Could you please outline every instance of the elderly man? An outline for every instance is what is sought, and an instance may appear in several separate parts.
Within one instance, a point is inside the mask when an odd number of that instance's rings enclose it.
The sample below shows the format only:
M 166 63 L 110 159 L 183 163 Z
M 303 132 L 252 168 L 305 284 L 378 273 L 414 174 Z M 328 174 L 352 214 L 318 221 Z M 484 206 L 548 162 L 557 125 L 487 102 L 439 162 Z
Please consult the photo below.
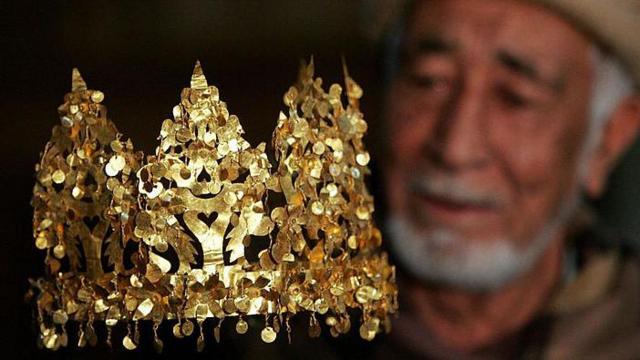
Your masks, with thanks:
M 623 359 L 640 358 L 640 266 L 636 259 L 592 231 L 581 198 L 598 198 L 605 189 L 608 175 L 627 147 L 634 141 L 640 121 L 640 96 L 634 85 L 640 84 L 640 1 L 565 0 L 549 1 L 502 0 L 426 0 L 409 3 L 397 39 L 396 59 L 386 102 L 386 115 L 389 132 L 389 157 L 385 169 L 389 214 L 386 228 L 390 245 L 405 275 L 401 285 L 401 314 L 393 331 L 393 351 L 429 358 L 506 358 L 521 357 L 573 359 L 596 358 Z

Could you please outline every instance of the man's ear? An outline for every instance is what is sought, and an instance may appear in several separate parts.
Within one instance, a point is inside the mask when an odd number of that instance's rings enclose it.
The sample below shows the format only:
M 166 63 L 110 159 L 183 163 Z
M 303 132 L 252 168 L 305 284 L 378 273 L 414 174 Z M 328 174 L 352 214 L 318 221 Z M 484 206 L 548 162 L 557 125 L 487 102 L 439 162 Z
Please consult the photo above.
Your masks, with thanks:
M 640 124 L 640 93 L 628 97 L 621 102 L 611 116 L 604 129 L 604 132 L 599 145 L 596 149 L 591 160 L 590 168 L 586 179 L 585 188 L 587 195 L 593 198 L 597 198 L 601 196 L 605 189 L 609 175 L 614 168 L 621 157 L 636 138 Z

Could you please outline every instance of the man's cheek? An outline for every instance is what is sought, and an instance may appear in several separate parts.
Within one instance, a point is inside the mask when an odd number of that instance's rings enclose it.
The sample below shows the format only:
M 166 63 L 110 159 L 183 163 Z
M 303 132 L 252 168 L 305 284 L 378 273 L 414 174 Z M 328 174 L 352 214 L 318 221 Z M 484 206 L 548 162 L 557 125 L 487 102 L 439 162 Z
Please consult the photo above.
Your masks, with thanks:
M 415 157 L 420 154 L 422 148 L 426 143 L 431 142 L 429 122 L 425 119 L 413 119 L 405 118 L 396 125 L 391 134 L 390 140 L 392 148 L 393 148 L 397 154 L 402 158 L 397 160 L 416 160 Z
M 402 169 L 392 168 L 391 171 L 388 171 L 387 182 L 387 192 L 389 199 L 389 204 L 393 212 L 404 212 L 406 204 L 407 194 L 407 190 L 405 186 L 406 182 L 405 178 L 406 174 Z
M 411 160 L 415 151 L 416 145 L 411 141 L 412 139 L 402 131 L 396 130 L 392 135 L 390 140 L 392 151 L 394 155 L 393 164 L 391 165 L 397 166 L 401 164 Z
M 511 172 L 512 176 L 510 180 L 513 193 L 511 208 L 511 222 L 514 232 L 523 235 L 530 234 L 551 217 L 564 199 L 566 194 L 570 191 L 572 171 L 566 166 L 562 166 L 556 157 L 552 160 L 547 157 L 547 162 L 540 161 L 528 163 L 521 163 Z

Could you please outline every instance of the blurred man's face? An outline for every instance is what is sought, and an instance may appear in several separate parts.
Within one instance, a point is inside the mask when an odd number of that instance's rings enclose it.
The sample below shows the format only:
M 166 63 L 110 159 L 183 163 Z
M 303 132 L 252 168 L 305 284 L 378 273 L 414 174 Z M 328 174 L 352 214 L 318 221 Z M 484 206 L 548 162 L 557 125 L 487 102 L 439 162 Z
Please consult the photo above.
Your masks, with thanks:
M 404 247 L 411 241 L 410 247 L 435 269 L 440 263 L 448 272 L 459 268 L 471 273 L 479 271 L 504 272 L 501 280 L 525 269 L 490 269 L 493 264 L 508 260 L 516 263 L 506 266 L 518 266 L 518 255 L 531 257 L 533 247 L 540 247 L 560 226 L 558 219 L 576 198 L 579 189 L 578 162 L 583 159 L 583 143 L 586 133 L 592 75 L 591 46 L 589 40 L 561 18 L 546 9 L 518 0 L 432 0 L 418 3 L 409 20 L 403 42 L 400 69 L 393 81 L 387 100 L 387 118 L 389 123 L 391 156 L 386 172 L 392 217 L 396 223 L 394 245 Z M 533 251 L 538 255 L 543 249 Z

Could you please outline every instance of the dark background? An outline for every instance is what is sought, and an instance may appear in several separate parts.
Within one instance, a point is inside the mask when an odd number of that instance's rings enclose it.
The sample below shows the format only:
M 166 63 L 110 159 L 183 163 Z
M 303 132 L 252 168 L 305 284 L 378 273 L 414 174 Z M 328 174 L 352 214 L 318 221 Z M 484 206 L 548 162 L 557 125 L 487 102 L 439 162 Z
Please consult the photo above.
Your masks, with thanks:
M 251 145 L 269 141 L 279 112 L 283 108 L 282 95 L 296 79 L 299 62 L 314 55 L 317 74 L 327 82 L 342 81 L 341 56 L 346 58 L 353 76 L 366 89 L 362 106 L 370 121 L 375 118 L 379 92 L 376 49 L 366 38 L 364 29 L 370 22 L 370 4 L 358 1 L 170 1 L 152 2 L 50 1 L 38 3 L 18 2 L 2 4 L 0 125 L 2 222 L 3 229 L 1 258 L 2 270 L 0 317 L 5 345 L 0 350 L 21 358 L 46 355 L 35 349 L 36 337 L 29 307 L 21 299 L 28 288 L 27 278 L 43 275 L 43 254 L 34 247 L 31 226 L 32 209 L 29 203 L 34 180 L 33 169 L 54 125 L 59 123 L 56 109 L 70 89 L 71 69 L 78 66 L 89 88 L 103 90 L 109 116 L 123 133 L 131 137 L 137 149 L 153 154 L 161 122 L 171 116 L 171 108 L 178 103 L 181 89 L 188 86 L 195 61 L 200 60 L 209 83 L 217 86 L 231 113 L 238 115 Z M 122 357 L 122 349 L 112 354 L 102 344 L 97 350 L 54 353 L 54 357 Z M 193 338 L 177 345 L 180 351 L 192 352 L 196 343 Z M 121 333 L 114 337 L 115 348 L 121 349 Z M 247 334 L 250 339 L 260 345 L 259 333 Z M 165 352 L 169 351 L 169 334 L 165 334 Z M 207 329 L 207 341 L 212 340 L 211 329 Z M 71 332 L 70 342 L 76 342 L 75 332 Z M 235 333 L 231 328 L 221 334 Z
M 33 182 L 33 168 L 58 119 L 56 109 L 70 88 L 71 67 L 78 67 L 90 88 L 103 91 L 110 116 L 121 131 L 132 138 L 137 149 L 152 154 L 162 120 L 169 117 L 183 87 L 187 86 L 196 59 L 200 60 L 209 83 L 218 87 L 231 112 L 238 115 L 252 145 L 268 141 L 282 105 L 282 95 L 295 80 L 300 60 L 314 55 L 317 73 L 327 83 L 341 80 L 341 55 L 346 57 L 352 76 L 365 88 L 362 109 L 371 126 L 367 142 L 374 153 L 380 150 L 386 139 L 378 129 L 382 88 L 381 46 L 371 41 L 371 29 L 384 15 L 376 6 L 377 1 L 241 1 L 170 1 L 150 2 L 52 1 L 39 3 L 17 2 L 0 4 L 0 162 L 1 234 L 0 263 L 0 323 L 3 328 L 1 353 L 17 358 L 34 358 L 48 354 L 35 350 L 36 336 L 29 306 L 24 304 L 23 296 L 28 287 L 27 278 L 43 275 L 42 254 L 33 244 L 31 225 L 32 210 L 29 204 Z M 613 178 L 610 193 L 598 205 L 610 223 L 617 225 L 633 238 L 640 230 L 638 207 L 640 200 L 638 162 L 640 151 L 636 146 Z M 111 353 L 103 344 L 96 350 L 57 353 L 58 358 L 120 357 L 122 350 Z M 175 349 L 189 351 L 195 347 L 195 341 L 188 341 Z M 121 334 L 113 339 L 119 349 Z M 259 343 L 256 333 L 248 335 Z

